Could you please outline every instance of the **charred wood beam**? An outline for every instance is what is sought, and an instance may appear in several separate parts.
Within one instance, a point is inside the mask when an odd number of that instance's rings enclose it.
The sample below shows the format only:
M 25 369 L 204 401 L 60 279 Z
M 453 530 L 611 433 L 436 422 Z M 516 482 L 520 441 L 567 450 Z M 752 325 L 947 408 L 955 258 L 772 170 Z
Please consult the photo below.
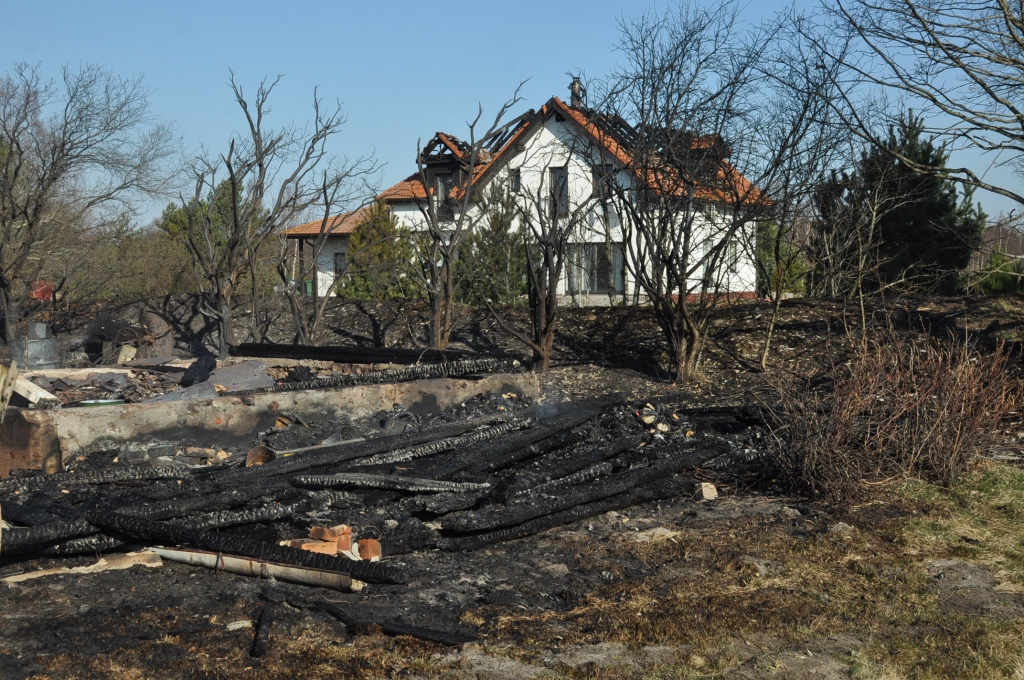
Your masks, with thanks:
M 631 489 L 622 493 L 531 520 L 516 526 L 464 537 L 443 538 L 436 542 L 436 547 L 450 551 L 473 551 L 501 542 L 527 537 L 563 525 L 597 516 L 610 511 L 623 509 L 643 503 L 677 496 L 693 485 L 693 479 L 687 476 L 677 476 L 671 478 L 663 479 Z
M 384 634 L 393 636 L 404 635 L 452 646 L 457 646 L 476 641 L 476 637 L 457 632 L 439 630 L 408 625 L 355 617 L 347 613 L 342 607 L 337 604 L 320 600 L 315 602 L 316 606 L 335 618 L 349 629 L 353 630 L 375 626 L 380 628 Z
M 530 427 L 536 422 L 532 419 L 527 419 L 511 421 L 456 437 L 451 437 L 422 445 L 382 454 L 378 454 L 357 462 L 351 467 L 359 467 L 375 465 L 384 465 L 408 461 L 485 442 L 508 434 L 514 431 Z
M 293 481 L 296 485 L 318 488 L 356 487 L 397 490 L 415 492 L 460 492 L 490 488 L 490 483 L 479 483 L 440 481 L 406 477 L 351 473 L 342 473 L 330 475 L 297 476 Z
M 622 493 L 628 490 L 677 473 L 685 469 L 695 467 L 727 450 L 727 444 L 715 442 L 700 450 L 689 451 L 682 455 L 673 455 L 645 466 L 634 468 L 609 478 L 599 480 L 572 490 L 552 496 L 536 494 L 521 496 L 517 503 L 485 507 L 479 510 L 452 515 L 443 521 L 443 528 L 450 532 L 471 532 L 521 524 L 530 520 Z
M 29 526 L 36 526 L 49 523 L 62 521 L 61 517 L 51 512 L 53 506 L 47 505 L 40 505 L 32 502 L 22 503 L 5 500 L 0 503 L 4 519 Z
M 470 420 L 412 434 L 402 434 L 375 438 L 356 443 L 344 443 L 324 446 L 313 452 L 277 459 L 260 466 L 222 472 L 216 475 L 215 480 L 220 483 L 234 484 L 242 480 L 292 474 L 314 468 L 329 466 L 386 452 L 410 447 L 445 438 L 462 434 L 481 425 L 481 420 Z
M 495 443 L 488 443 L 458 451 L 443 461 L 439 461 L 426 468 L 415 468 L 417 476 L 439 479 L 447 479 L 463 471 L 483 473 L 499 470 L 547 451 L 580 439 L 584 436 L 579 433 L 571 433 L 572 429 L 599 415 L 603 407 L 599 404 L 588 405 L 555 417 L 526 430 L 512 434 Z M 550 437 L 551 441 L 542 443 Z
M 56 556 L 96 553 L 120 547 L 125 544 L 119 539 L 101 534 L 96 534 L 82 538 L 72 539 L 42 550 L 39 555 Z
M 270 521 L 287 517 L 295 511 L 292 507 L 281 505 L 267 505 L 262 507 L 236 511 L 222 511 L 193 516 L 172 519 L 166 523 L 170 525 L 194 530 L 226 527 Z
M 593 481 L 601 477 L 610 475 L 614 470 L 614 465 L 606 460 L 566 476 L 531 488 L 521 490 L 516 494 L 517 496 L 534 494 L 543 495 L 551 494 L 564 489 L 569 489 L 575 486 Z
M 325 508 L 348 501 L 356 501 L 355 497 L 349 494 L 332 492 L 310 493 L 299 502 L 289 505 L 275 504 L 235 511 L 221 511 L 195 516 L 182 517 L 170 520 L 166 524 L 191 529 L 210 529 L 272 521 L 317 509 Z
M 154 520 L 162 520 L 191 515 L 195 513 L 227 510 L 258 499 L 276 501 L 299 495 L 301 491 L 292 488 L 286 480 L 257 480 L 252 483 L 241 485 L 234 489 L 218 493 L 184 491 L 181 497 L 162 502 L 143 505 L 114 506 L 114 510 L 124 514 Z
M 377 583 L 404 583 L 406 578 L 397 570 L 379 562 L 358 561 L 269 544 L 223 533 L 188 529 L 108 511 L 93 511 L 88 516 L 91 523 L 108 531 L 144 541 L 174 545 L 190 545 L 201 549 L 325 571 L 347 574 L 362 581 Z
M 96 527 L 84 519 L 67 522 L 55 522 L 27 528 L 3 530 L 0 540 L 0 557 L 36 552 L 66 540 L 90 535 L 97 532 Z
M 119 482 L 164 479 L 182 479 L 191 475 L 191 468 L 184 466 L 155 466 L 147 464 L 126 464 L 114 466 L 105 469 L 86 472 L 67 472 L 31 477 L 23 479 L 12 479 L 0 481 L 0 493 L 5 493 L 38 489 L 54 489 L 62 486 L 115 483 Z
M 613 457 L 639 444 L 640 439 L 634 436 L 620 438 L 606 444 L 582 452 L 574 451 L 567 454 L 558 460 L 551 461 L 546 465 L 541 465 L 534 469 L 521 472 L 509 486 L 509 490 L 513 494 L 530 489 L 542 484 L 565 477 L 590 466 Z
M 280 384 L 270 388 L 242 390 L 226 393 L 220 396 L 242 396 L 292 391 L 337 388 L 352 386 L 404 382 L 423 379 L 459 377 L 476 374 L 517 372 L 523 368 L 515 359 L 469 359 L 446 363 L 411 366 L 406 368 L 377 371 L 301 382 Z
M 270 631 L 273 624 L 275 613 L 275 604 L 272 602 L 267 602 L 264 606 L 259 617 L 257 628 L 252 646 L 250 650 L 250 656 L 254 658 L 261 658 L 266 652 Z
M 479 354 L 466 351 L 427 349 L 423 350 L 396 348 L 290 345 L 271 343 L 245 343 L 230 348 L 230 355 L 235 356 L 261 358 L 279 358 L 300 359 L 356 364 L 386 363 L 397 364 L 417 364 L 423 362 L 431 363 L 460 360 L 470 358 L 481 358 Z

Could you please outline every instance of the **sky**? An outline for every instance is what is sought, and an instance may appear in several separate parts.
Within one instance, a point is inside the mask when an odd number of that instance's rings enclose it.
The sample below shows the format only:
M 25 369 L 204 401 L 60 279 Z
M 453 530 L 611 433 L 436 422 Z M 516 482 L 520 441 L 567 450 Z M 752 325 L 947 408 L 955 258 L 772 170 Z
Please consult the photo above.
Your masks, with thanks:
M 383 165 L 380 183 L 384 188 L 414 172 L 417 143 L 442 130 L 461 136 L 480 104 L 491 118 L 525 79 L 516 113 L 540 106 L 553 95 L 568 99 L 569 72 L 600 78 L 614 68 L 620 21 L 653 6 L 662 11 L 669 3 L 619 0 L 418 1 L 410 0 L 247 2 L 177 0 L 172 2 L 93 0 L 86 2 L 36 0 L 6 3 L 0 53 L 0 73 L 20 61 L 40 64 L 47 75 L 58 75 L 62 64 L 100 64 L 123 76 L 143 76 L 154 114 L 173 123 L 186 153 L 224 149 L 231 135 L 244 127 L 244 119 L 227 86 L 230 70 L 248 93 L 253 93 L 264 77 L 284 76 L 270 101 L 273 125 L 304 124 L 310 119 L 314 88 L 328 104 L 340 99 L 349 118 L 344 130 L 335 140 L 332 151 L 353 158 L 370 153 Z M 786 0 L 751 2 L 745 11 L 751 22 L 790 5 Z M 991 216 L 1013 205 L 996 197 L 981 196 Z M 167 199 L 143 209 L 143 220 L 157 216 Z

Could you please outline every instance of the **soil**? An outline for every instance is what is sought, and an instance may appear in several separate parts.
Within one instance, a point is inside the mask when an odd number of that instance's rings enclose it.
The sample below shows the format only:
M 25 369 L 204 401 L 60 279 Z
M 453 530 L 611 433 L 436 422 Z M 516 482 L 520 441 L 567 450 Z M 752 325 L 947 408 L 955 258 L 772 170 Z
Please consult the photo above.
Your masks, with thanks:
M 752 589 L 752 582 L 782 584 L 796 568 L 791 555 L 814 555 L 845 575 L 854 548 L 876 555 L 874 576 L 881 589 L 906 587 L 893 523 L 912 510 L 893 498 L 861 508 L 834 508 L 783 495 L 770 481 L 724 477 L 708 470 L 705 478 L 718 484 L 719 498 L 707 501 L 688 496 L 634 507 L 474 552 L 421 552 L 384 559 L 408 570 L 409 584 L 372 586 L 352 595 L 173 564 L 95 573 L 53 575 L 0 587 L 0 678 L 131 678 L 424 677 L 482 678 L 619 677 L 714 675 L 733 678 L 845 678 L 869 634 L 862 618 L 844 626 L 834 597 L 771 584 L 770 595 Z M 769 392 L 770 383 L 755 369 L 768 307 L 751 302 L 726 309 L 710 333 L 700 376 L 682 387 L 665 381 L 664 347 L 648 309 L 565 309 L 552 370 L 542 376 L 542 404 L 618 392 L 631 401 L 666 400 L 687 406 L 748 404 Z M 966 333 L 981 343 L 1017 345 L 1024 322 L 1024 306 L 1014 299 L 906 299 L 871 311 L 924 334 Z M 843 357 L 844 337 L 857 329 L 840 304 L 805 300 L 785 302 L 774 346 L 771 379 L 800 379 Z M 932 561 L 926 576 L 944 611 L 1011 621 L 1024 617 L 1024 595 L 1001 590 L 986 568 L 964 561 Z M 415 307 L 340 303 L 330 310 L 321 344 L 417 346 L 423 322 Z M 112 344 L 142 305 L 81 315 L 48 314 L 65 348 L 93 336 Z M 313 604 L 319 599 L 341 604 L 352 617 L 472 634 L 480 641 L 456 648 L 406 637 L 387 637 L 377 627 L 349 629 Z M 522 353 L 486 313 L 467 311 L 453 338 L 453 348 Z M 314 443 L 339 432 L 330 423 L 298 423 L 266 437 L 277 449 Z M 165 301 L 155 304 L 174 320 L 180 355 L 202 345 L 201 318 Z M 0 577 L 42 569 L 92 565 L 98 556 L 8 562 L 0 567 Z M 249 656 L 259 613 L 268 601 L 278 602 L 266 657 Z M 356 435 L 381 426 L 387 413 L 350 426 Z M 525 323 L 521 308 L 505 308 L 511 323 Z M 721 591 L 708 591 L 710 580 L 726 583 Z M 782 616 L 784 634 L 767 622 Z M 772 609 L 784 597 L 793 609 Z M 284 331 L 272 340 L 289 341 Z M 239 452 L 255 442 L 240 442 Z

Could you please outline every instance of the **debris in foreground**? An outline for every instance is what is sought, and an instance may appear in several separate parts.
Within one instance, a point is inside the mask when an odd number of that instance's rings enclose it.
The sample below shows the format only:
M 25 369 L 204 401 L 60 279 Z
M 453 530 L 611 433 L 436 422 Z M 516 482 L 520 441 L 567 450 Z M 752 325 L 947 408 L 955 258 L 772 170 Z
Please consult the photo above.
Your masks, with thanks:
M 661 405 L 639 410 L 615 397 L 538 407 L 511 394 L 432 418 L 405 418 L 402 432 L 388 435 L 389 415 L 379 417 L 380 429 L 357 432 L 362 437 L 302 448 L 250 468 L 217 458 L 201 467 L 118 464 L 106 469 L 0 481 L 0 503 L 5 519 L 17 525 L 4 531 L 0 560 L 11 562 L 46 554 L 61 555 L 113 549 L 120 545 L 149 545 L 163 559 L 243 575 L 351 592 L 381 584 L 404 584 L 410 579 L 395 556 L 423 550 L 469 551 L 646 502 L 669 498 L 709 497 L 718 489 L 693 477 L 697 468 L 744 468 L 751 456 L 726 435 L 761 425 L 761 413 L 751 409 L 671 409 Z M 338 604 L 323 603 L 316 605 L 348 626 L 379 626 L 386 634 L 411 635 L 458 645 L 473 638 L 457 633 L 347 618 Z M 653 411 L 668 428 L 654 428 L 646 421 Z

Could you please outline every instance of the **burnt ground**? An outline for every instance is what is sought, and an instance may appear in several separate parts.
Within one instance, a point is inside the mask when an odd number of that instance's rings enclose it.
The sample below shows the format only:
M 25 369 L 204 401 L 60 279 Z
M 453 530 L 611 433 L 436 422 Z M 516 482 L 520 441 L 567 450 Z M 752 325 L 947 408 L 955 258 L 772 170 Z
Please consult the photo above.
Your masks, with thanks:
M 373 585 L 351 594 L 264 581 L 175 564 L 96 573 L 58 574 L 0 587 L 0 678 L 456 677 L 460 678 L 609 677 L 845 678 L 852 677 L 1016 677 L 1024 668 L 1024 561 L 1018 548 L 1024 511 L 1024 478 L 991 463 L 955 491 L 895 483 L 855 506 L 832 507 L 782 495 L 770 480 L 727 477 L 707 470 L 721 497 L 707 502 L 688 496 L 629 508 L 473 552 L 430 551 L 386 558 L 412 575 L 407 585 Z M 668 385 L 658 370 L 663 353 L 652 320 L 640 310 L 568 310 L 553 371 L 543 377 L 544 401 L 557 402 L 609 392 L 689 406 L 743 404 L 766 390 L 765 377 L 753 371 L 765 310 L 747 304 L 730 310 L 713 330 L 702 375 L 684 387 Z M 901 300 L 893 321 L 929 333 L 967 332 L 988 343 L 1018 341 L 1024 306 L 1015 299 Z M 841 306 L 800 302 L 787 304 L 773 357 L 773 377 L 803 374 L 843 357 L 844 319 Z M 376 627 L 348 629 L 310 603 L 318 597 L 343 604 L 355 617 L 472 633 L 480 641 L 460 648 L 380 632 Z M 455 341 L 468 347 L 514 349 L 483 315 L 464 324 Z M 249 656 L 258 615 L 268 601 L 278 602 L 267 653 L 261 660 Z M 41 568 L 91 566 L 98 556 L 23 561 L 0 567 L 0 577 Z M 354 317 L 334 321 L 348 324 L 348 342 L 364 342 L 374 334 Z M 313 423 L 315 432 L 290 431 L 289 444 L 323 435 L 330 425 Z M 1014 431 L 1002 453 L 1015 454 Z

